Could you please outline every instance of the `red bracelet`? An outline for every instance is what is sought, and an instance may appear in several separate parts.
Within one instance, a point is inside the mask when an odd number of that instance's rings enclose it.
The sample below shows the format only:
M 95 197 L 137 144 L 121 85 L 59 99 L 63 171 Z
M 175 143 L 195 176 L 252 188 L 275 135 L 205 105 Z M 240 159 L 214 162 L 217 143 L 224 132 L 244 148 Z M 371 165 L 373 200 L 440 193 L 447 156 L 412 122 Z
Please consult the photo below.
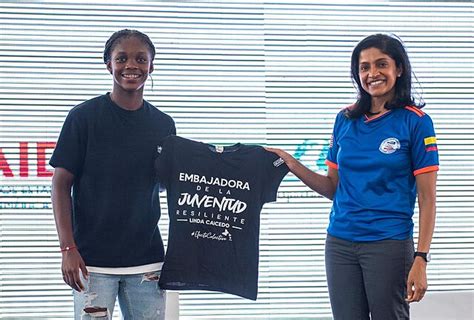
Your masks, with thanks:
M 63 248 L 60 248 L 61 253 L 62 252 L 66 252 L 71 250 L 76 249 L 76 246 L 67 246 Z

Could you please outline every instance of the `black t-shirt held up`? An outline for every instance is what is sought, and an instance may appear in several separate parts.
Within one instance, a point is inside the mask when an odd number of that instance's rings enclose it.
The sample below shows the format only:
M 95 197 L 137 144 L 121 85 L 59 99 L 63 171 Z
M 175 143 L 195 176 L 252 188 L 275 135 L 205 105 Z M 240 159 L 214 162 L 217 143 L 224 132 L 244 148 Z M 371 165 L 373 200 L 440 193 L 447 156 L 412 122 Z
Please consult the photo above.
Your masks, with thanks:
M 163 141 L 160 152 L 155 164 L 160 182 L 166 186 L 167 192 L 170 223 L 168 246 L 159 284 L 162 288 L 177 290 L 205 290 L 225 292 L 254 300 L 257 296 L 260 214 L 263 204 L 276 200 L 277 190 L 282 179 L 288 172 L 288 168 L 278 156 L 259 146 L 239 144 L 221 148 L 175 136 L 170 136 Z

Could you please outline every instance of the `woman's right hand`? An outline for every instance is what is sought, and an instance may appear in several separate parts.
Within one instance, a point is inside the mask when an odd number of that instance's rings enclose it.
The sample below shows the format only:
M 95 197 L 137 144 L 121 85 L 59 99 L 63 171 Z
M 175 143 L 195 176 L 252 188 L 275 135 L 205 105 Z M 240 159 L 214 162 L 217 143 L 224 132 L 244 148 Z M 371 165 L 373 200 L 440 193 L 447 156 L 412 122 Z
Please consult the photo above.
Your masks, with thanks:
M 70 250 L 62 252 L 62 271 L 63 279 L 69 286 L 75 290 L 80 292 L 85 289 L 84 285 L 81 280 L 80 273 L 81 271 L 85 279 L 89 278 L 88 277 L 88 272 L 86 268 L 85 264 L 78 250 L 75 248 Z
M 281 149 L 269 147 L 264 147 L 267 151 L 272 152 L 278 155 L 285 163 L 290 169 L 291 172 L 291 170 L 293 165 L 295 164 L 296 160 L 294 157 L 285 151 Z
M 286 164 L 291 172 L 310 188 L 328 199 L 332 200 L 338 183 L 338 174 L 337 170 L 329 167 L 328 172 L 326 176 L 317 173 L 308 168 L 284 150 L 276 148 L 266 147 L 264 148 L 268 151 L 277 154 Z

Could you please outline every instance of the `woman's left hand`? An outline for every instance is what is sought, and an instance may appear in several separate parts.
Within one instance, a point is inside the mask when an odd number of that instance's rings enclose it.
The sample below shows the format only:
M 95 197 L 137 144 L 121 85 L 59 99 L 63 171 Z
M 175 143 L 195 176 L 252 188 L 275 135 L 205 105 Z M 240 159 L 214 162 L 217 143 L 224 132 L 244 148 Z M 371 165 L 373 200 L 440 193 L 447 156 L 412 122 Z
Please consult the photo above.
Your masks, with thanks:
M 426 269 L 427 264 L 424 260 L 420 258 L 416 258 L 412 266 L 408 276 L 407 283 L 407 296 L 406 300 L 408 303 L 415 302 L 422 300 L 424 296 L 428 286 L 427 282 Z

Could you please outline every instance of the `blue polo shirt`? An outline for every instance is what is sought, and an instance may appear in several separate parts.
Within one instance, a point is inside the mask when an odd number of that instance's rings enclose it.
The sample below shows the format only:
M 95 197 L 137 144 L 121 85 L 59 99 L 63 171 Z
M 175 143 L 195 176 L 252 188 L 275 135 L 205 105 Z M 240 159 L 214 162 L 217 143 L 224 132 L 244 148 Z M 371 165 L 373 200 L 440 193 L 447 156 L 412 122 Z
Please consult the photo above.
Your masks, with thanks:
M 330 235 L 347 240 L 359 242 L 389 239 L 403 240 L 413 236 L 413 223 L 412 219 L 417 193 L 415 175 L 438 170 L 439 161 L 435 134 L 431 118 L 417 107 L 406 107 L 392 110 L 384 114 L 369 119 L 364 116 L 357 119 L 347 119 L 342 111 L 337 115 L 326 163 L 330 167 L 338 170 L 339 182 L 333 200 L 328 231 Z

